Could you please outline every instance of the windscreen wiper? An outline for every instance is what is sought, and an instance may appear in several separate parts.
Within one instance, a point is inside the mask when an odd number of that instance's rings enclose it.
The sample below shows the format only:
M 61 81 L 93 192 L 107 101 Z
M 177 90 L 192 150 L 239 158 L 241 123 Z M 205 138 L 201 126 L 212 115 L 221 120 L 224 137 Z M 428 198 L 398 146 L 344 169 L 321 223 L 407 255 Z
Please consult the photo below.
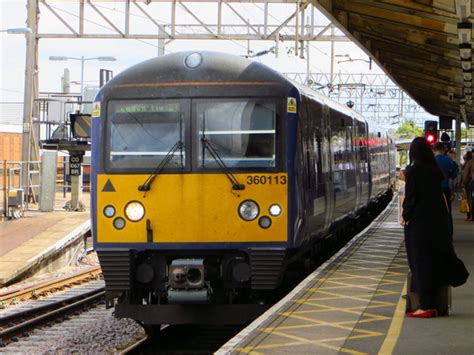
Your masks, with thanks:
M 178 140 L 168 152 L 155 169 L 148 177 L 143 184 L 138 186 L 138 191 L 142 191 L 145 192 L 144 197 L 146 196 L 146 192 L 151 189 L 151 185 L 155 179 L 157 175 L 159 175 L 164 168 L 173 158 L 177 150 L 180 149 L 181 153 L 181 160 L 182 168 L 184 167 L 182 157 L 182 150 L 184 145 L 182 141 Z
M 159 175 L 164 168 L 173 158 L 175 154 L 178 149 L 180 150 L 181 168 L 184 169 L 183 154 L 183 150 L 184 146 L 182 134 L 183 130 L 182 131 L 183 120 L 181 114 L 180 119 L 180 129 L 179 127 L 180 136 L 179 140 L 174 144 L 152 173 L 148 177 L 143 184 L 138 186 L 138 190 L 145 192 L 144 197 L 146 197 L 146 192 L 151 189 L 151 185 L 155 179 L 157 175 Z
M 212 144 L 205 135 L 205 116 L 203 119 L 203 125 L 202 130 L 201 141 L 203 148 L 203 164 L 204 162 L 204 151 L 206 148 L 211 156 L 221 168 L 230 182 L 233 190 L 245 190 L 245 185 L 240 184 L 236 177 L 232 173 L 220 156 L 217 151 Z

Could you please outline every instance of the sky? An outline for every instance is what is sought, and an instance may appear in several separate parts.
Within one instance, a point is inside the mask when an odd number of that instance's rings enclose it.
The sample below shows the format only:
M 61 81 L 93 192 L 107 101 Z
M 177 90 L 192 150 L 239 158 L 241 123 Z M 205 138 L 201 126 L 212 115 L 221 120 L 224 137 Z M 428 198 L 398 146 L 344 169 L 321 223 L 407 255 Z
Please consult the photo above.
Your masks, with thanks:
M 69 69 L 71 85 L 70 93 L 80 93 L 80 60 L 56 61 L 49 60 L 49 56 L 58 56 L 94 58 L 102 56 L 114 56 L 117 61 L 109 62 L 90 60 L 85 62 L 84 79 L 84 86 L 99 86 L 99 69 L 112 70 L 114 75 L 134 65 L 154 57 L 158 55 L 158 41 L 123 39 L 118 40 L 92 39 L 39 39 L 39 93 L 61 92 L 61 79 L 65 69 Z M 24 80 L 26 44 L 25 35 L 16 35 L 0 32 L 0 124 L 21 124 Z M 209 50 L 220 51 L 242 56 L 246 55 L 249 47 L 254 53 L 269 49 L 275 45 L 274 41 L 191 40 L 176 40 L 166 44 L 166 53 L 188 50 Z M 349 55 L 353 59 L 363 59 L 355 62 L 337 63 L 342 58 L 334 58 L 334 73 L 356 73 L 379 74 L 384 72 L 374 62 L 371 69 L 364 60 L 368 60 L 368 56 L 352 42 L 335 42 L 334 46 L 336 56 Z M 279 42 L 279 57 L 269 54 L 251 59 L 261 62 L 282 73 L 306 73 L 307 61 L 294 55 L 294 42 Z M 0 0 L 0 30 L 12 28 L 26 27 L 26 8 L 27 0 Z M 314 73 L 330 73 L 330 42 L 314 42 L 310 42 L 310 70 Z M 71 33 L 45 6 L 40 6 L 39 33 Z M 108 0 L 102 3 L 95 0 L 94 4 L 104 12 L 118 27 L 123 28 L 124 18 L 124 2 L 120 0 Z M 70 23 L 72 27 L 78 28 L 78 0 L 46 1 Z M 86 5 L 85 32 L 109 34 L 113 32 L 108 24 Z M 208 4 L 184 2 L 189 8 L 208 24 L 217 22 L 217 6 Z M 278 25 L 294 11 L 294 4 L 269 4 L 269 25 Z M 155 32 L 157 27 L 137 11 L 132 11 L 130 22 L 131 32 L 149 34 Z M 263 4 L 232 4 L 251 23 L 263 23 Z M 147 8 L 155 20 L 162 24 L 171 22 L 168 2 L 153 3 Z M 189 14 L 177 7 L 177 23 L 198 23 Z M 223 23 L 243 23 L 228 8 L 223 14 Z M 315 23 L 320 26 L 325 26 L 331 22 L 316 10 Z M 190 33 L 194 31 L 192 27 L 184 30 Z
M 66 67 L 70 69 L 71 92 L 79 92 L 80 70 L 80 60 L 59 61 L 49 61 L 49 56 L 87 57 L 112 56 L 116 58 L 116 62 L 100 62 L 96 60 L 85 61 L 84 85 L 98 85 L 99 69 L 113 70 L 115 76 L 121 71 L 133 65 L 157 56 L 157 40 L 129 40 L 41 39 L 39 45 L 39 87 L 41 92 L 57 92 L 61 90 L 61 77 Z M 22 101 L 24 85 L 25 41 L 24 35 L 16 35 L 0 33 L 0 65 L 1 69 L 0 88 L 0 102 Z M 180 40 L 169 43 L 166 47 L 166 53 L 189 49 L 216 50 L 241 55 L 247 54 L 247 41 L 205 41 L 201 40 L 189 41 Z M 280 54 L 278 59 L 271 54 L 254 59 L 264 63 L 281 72 L 306 72 L 306 61 L 286 53 L 295 43 L 285 42 L 280 44 Z M 26 0 L 0 0 L 0 30 L 26 26 Z M 310 47 L 311 55 L 311 70 L 315 72 L 330 72 L 330 44 L 326 42 L 313 42 Z M 40 15 L 40 33 L 55 32 L 66 32 L 65 28 L 47 9 L 43 8 Z M 350 54 L 352 58 L 369 58 L 351 42 L 335 43 L 336 54 Z M 111 32 L 104 28 L 107 24 L 96 15 L 89 13 L 87 17 L 86 30 L 105 33 Z M 355 72 L 368 71 L 368 65 L 363 62 L 336 64 L 335 72 Z M 68 4 L 47 2 L 57 7 L 58 11 L 73 23 L 78 19 L 69 13 L 76 13 L 77 1 Z M 132 16 L 131 27 L 149 34 L 153 30 L 147 22 L 137 16 Z M 122 2 L 104 4 L 109 7 L 108 15 L 119 22 L 122 18 L 121 8 Z M 255 52 L 267 49 L 275 45 L 273 41 L 251 41 L 250 48 Z M 205 5 L 199 4 L 192 9 L 209 22 L 215 22 L 215 17 L 205 9 Z M 279 14 L 275 9 L 272 15 L 280 19 L 288 16 L 288 9 L 282 9 Z M 327 24 L 328 20 L 319 14 L 318 23 Z M 188 15 L 182 15 L 183 21 L 192 22 Z M 371 72 L 381 72 L 374 67 Z M 250 16 L 258 16 L 258 14 L 248 14 L 250 20 Z M 236 21 L 227 16 L 228 21 Z M 156 17 L 162 21 L 167 19 Z

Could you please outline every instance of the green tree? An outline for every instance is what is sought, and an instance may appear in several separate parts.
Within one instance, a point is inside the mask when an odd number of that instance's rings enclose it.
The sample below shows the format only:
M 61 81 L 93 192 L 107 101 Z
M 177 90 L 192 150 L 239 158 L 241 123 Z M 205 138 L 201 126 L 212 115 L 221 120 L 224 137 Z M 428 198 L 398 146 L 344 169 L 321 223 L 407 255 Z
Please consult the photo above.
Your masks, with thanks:
M 421 136 L 423 135 L 423 129 L 420 127 L 416 126 L 416 124 L 412 121 L 408 121 L 404 123 L 394 132 L 398 134 L 403 134 L 410 135 L 414 137 Z
M 423 128 L 419 127 L 412 121 L 406 121 L 394 132 L 399 135 L 404 136 L 404 140 L 410 140 L 416 137 L 423 136 Z M 398 151 L 398 158 L 399 166 L 403 168 L 407 165 L 408 161 L 407 151 Z

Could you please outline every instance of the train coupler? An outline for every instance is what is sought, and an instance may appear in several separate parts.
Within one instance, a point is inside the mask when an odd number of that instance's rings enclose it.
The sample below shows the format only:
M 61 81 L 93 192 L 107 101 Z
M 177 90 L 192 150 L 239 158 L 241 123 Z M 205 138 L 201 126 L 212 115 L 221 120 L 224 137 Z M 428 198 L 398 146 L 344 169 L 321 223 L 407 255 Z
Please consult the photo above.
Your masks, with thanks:
M 212 290 L 209 283 L 204 280 L 205 271 L 204 268 L 204 259 L 177 259 L 172 261 L 169 267 L 169 282 L 167 292 L 168 303 L 196 303 L 208 302 L 212 294 Z

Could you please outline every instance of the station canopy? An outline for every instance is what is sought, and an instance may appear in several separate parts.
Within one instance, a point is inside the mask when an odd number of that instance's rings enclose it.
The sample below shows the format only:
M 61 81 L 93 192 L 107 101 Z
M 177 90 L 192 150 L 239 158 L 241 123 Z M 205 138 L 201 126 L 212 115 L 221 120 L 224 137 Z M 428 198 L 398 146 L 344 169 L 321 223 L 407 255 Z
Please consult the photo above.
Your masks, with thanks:
M 472 97 L 472 53 L 471 40 L 472 36 L 471 7 L 471 0 L 421 0 L 417 1 L 397 0 L 375 1 L 309 0 L 334 22 L 352 39 L 384 68 L 387 74 L 428 112 L 437 116 L 445 116 L 462 117 L 463 121 L 474 125 L 474 109 Z

